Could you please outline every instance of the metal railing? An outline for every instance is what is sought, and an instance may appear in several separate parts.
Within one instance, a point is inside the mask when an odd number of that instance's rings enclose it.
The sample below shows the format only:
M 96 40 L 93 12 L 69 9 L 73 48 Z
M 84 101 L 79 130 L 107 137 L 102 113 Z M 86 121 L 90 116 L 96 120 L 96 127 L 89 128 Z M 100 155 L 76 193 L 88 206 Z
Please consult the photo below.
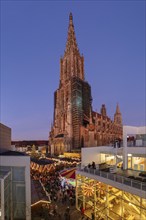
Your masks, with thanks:
M 144 191 L 146 191 L 146 183 L 144 182 L 134 180 L 120 175 L 107 172 L 106 172 L 99 170 L 85 167 L 82 169 L 78 165 L 77 170 L 81 171 L 95 175 L 111 180 L 128 186 Z

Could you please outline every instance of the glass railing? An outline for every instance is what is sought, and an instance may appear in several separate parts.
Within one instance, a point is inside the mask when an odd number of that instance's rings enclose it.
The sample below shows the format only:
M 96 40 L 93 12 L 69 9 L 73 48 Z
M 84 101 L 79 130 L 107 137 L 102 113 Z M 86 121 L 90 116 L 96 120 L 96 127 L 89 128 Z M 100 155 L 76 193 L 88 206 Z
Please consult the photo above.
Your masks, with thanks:
M 134 180 L 120 175 L 107 172 L 102 171 L 100 170 L 94 169 L 90 169 L 86 167 L 85 166 L 82 170 L 78 165 L 77 170 L 78 171 L 80 171 L 88 173 L 95 175 L 111 180 L 128 186 L 144 191 L 146 191 L 146 183 L 144 182 Z
M 127 146 L 130 147 L 146 147 L 146 141 L 144 140 L 139 140 L 137 141 L 127 141 Z

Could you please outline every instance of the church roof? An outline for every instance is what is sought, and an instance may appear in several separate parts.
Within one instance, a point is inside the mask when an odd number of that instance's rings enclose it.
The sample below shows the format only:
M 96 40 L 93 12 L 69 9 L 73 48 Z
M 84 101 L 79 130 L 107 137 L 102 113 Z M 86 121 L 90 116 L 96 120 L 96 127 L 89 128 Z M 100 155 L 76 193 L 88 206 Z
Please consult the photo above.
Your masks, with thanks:
M 6 151 L 4 152 L 0 152 L 0 156 L 30 156 L 28 155 L 27 154 L 23 152 L 13 151 Z

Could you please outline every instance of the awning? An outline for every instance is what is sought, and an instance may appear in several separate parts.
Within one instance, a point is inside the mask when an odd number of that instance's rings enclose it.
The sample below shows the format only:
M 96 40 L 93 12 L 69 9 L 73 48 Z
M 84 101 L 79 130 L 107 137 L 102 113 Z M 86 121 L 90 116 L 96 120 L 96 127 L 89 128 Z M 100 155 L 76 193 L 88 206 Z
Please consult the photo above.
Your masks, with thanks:
M 75 174 L 76 168 L 72 168 L 72 169 L 61 171 L 60 174 L 61 176 L 66 178 L 69 179 L 75 179 Z

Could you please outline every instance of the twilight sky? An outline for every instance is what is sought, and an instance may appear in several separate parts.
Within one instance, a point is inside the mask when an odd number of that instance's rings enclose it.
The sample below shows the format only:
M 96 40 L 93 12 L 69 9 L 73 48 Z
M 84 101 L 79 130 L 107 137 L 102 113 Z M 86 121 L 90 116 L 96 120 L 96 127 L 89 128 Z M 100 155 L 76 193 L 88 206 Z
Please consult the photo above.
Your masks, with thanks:
M 67 37 L 68 21 L 69 13 L 72 12 L 78 46 L 85 59 L 85 77 L 91 86 L 92 90 L 93 104 L 93 109 L 99 112 L 102 104 L 105 103 L 107 109 L 107 113 L 112 119 L 115 112 L 116 104 L 119 103 L 124 125 L 130 125 L 141 126 L 146 124 L 146 118 L 145 113 L 146 109 L 145 94 L 146 89 L 145 76 L 145 1 L 121 1 L 80 1 L 70 0 L 60 1 L 40 0 L 26 1 L 2 0 L 1 3 L 1 116 L 1 122 L 12 128 L 12 140 L 27 140 L 48 139 L 51 122 L 53 118 L 53 95 L 59 84 L 60 57 L 64 52 Z

